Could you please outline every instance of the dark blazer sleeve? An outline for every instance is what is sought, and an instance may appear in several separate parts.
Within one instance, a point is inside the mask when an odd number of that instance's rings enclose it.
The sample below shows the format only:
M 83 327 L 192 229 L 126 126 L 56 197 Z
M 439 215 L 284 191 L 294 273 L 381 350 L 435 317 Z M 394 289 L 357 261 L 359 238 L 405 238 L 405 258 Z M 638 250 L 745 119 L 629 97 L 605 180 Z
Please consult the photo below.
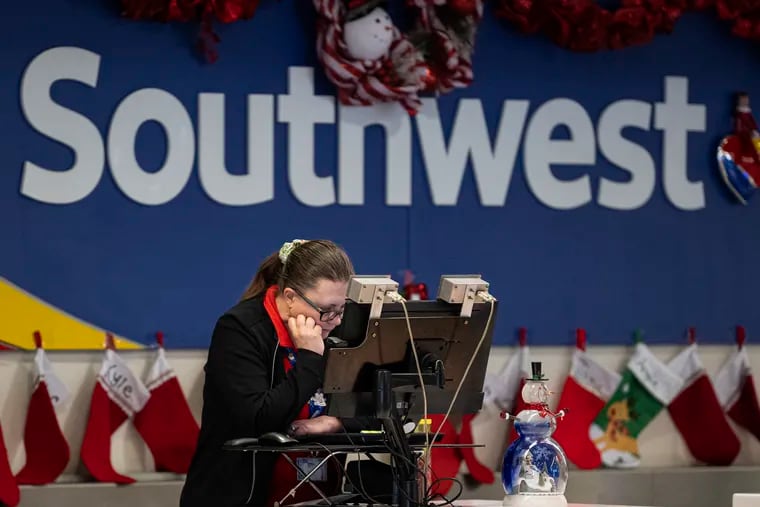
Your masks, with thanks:
M 376 418 L 361 416 L 363 417 L 344 418 L 340 418 L 344 431 L 349 432 L 358 432 L 366 430 L 379 430 L 382 426 L 381 421 Z
M 281 375 L 273 374 L 273 368 L 283 368 L 279 358 L 275 359 L 274 333 L 266 337 L 268 329 L 264 326 L 247 330 L 234 318 L 226 315 L 219 319 L 212 337 L 206 368 L 207 382 L 212 382 L 231 418 L 230 425 L 237 436 L 255 436 L 271 431 L 284 431 L 297 416 L 303 406 L 322 384 L 324 376 L 324 360 L 322 356 L 307 350 L 300 350 L 295 367 L 289 371 L 283 381 Z M 272 379 L 276 380 L 272 387 Z

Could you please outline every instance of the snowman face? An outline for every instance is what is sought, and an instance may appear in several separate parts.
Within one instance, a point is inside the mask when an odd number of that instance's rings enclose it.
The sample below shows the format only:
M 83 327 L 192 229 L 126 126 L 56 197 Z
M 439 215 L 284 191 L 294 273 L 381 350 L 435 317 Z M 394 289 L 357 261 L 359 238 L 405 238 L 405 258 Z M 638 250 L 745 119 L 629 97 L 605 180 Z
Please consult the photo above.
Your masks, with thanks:
M 537 404 L 547 404 L 551 393 L 550 392 L 548 386 L 543 382 L 527 381 L 522 390 L 522 397 L 526 403 Z
M 344 24 L 344 39 L 348 52 L 352 58 L 359 60 L 377 60 L 387 54 L 393 39 L 393 25 L 389 15 L 382 7 L 377 7 L 364 16 Z

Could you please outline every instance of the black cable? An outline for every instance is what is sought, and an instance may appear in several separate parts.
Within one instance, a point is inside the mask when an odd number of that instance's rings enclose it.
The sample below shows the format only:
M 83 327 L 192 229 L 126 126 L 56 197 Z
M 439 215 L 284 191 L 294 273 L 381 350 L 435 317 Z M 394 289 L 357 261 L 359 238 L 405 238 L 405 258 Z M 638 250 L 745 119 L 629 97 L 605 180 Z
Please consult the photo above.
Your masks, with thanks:
M 427 482 L 427 476 L 425 471 L 420 469 L 419 465 L 403 454 L 395 450 L 389 445 L 386 443 L 385 447 L 391 455 L 406 462 L 414 468 L 418 476 L 421 475 L 423 496 L 421 500 L 415 500 L 405 491 L 401 488 L 398 488 L 399 491 L 410 503 L 419 507 L 427 507 L 427 493 L 428 489 Z M 396 470 L 393 464 L 393 460 L 390 461 L 396 484 L 401 484 L 401 479 L 400 472 Z
M 433 494 L 426 498 L 428 502 L 432 502 L 436 498 L 440 498 L 444 501 L 443 505 L 452 505 L 453 507 L 455 501 L 460 498 L 463 492 L 463 486 L 462 482 L 455 478 L 448 477 L 450 478 L 439 478 L 435 480 L 431 483 L 430 490 L 432 490 L 435 485 L 441 482 L 450 481 L 458 485 L 459 489 L 456 495 L 452 498 L 450 498 L 446 495 L 439 493 Z
M 427 475 L 426 471 L 420 469 L 420 467 L 406 456 L 395 450 L 386 443 L 385 446 L 387 451 L 393 456 L 405 461 L 416 468 L 418 472 L 422 476 L 424 496 L 421 502 L 413 500 L 403 489 L 399 492 L 411 503 L 418 506 L 428 506 L 434 499 L 439 498 L 444 501 L 443 505 L 453 505 L 455 501 L 461 497 L 464 487 L 461 481 L 454 477 L 448 477 L 438 478 L 431 467 L 431 473 L 435 478 L 428 487 L 427 482 Z M 456 494 L 452 497 L 440 493 L 430 494 L 435 485 L 445 481 L 450 481 L 456 484 L 459 488 Z M 400 473 L 391 462 L 391 469 L 397 484 L 400 483 Z
M 355 490 L 359 492 L 364 498 L 372 503 L 380 504 L 383 503 L 378 501 L 367 493 L 363 483 L 363 480 L 361 470 L 361 459 L 360 452 L 357 452 L 358 463 L 357 466 L 357 471 L 359 478 L 360 487 L 358 488 L 351 479 L 348 474 L 344 472 L 344 476 Z M 343 426 L 342 430 L 345 435 L 351 446 L 358 447 L 352 440 L 350 435 L 347 430 Z

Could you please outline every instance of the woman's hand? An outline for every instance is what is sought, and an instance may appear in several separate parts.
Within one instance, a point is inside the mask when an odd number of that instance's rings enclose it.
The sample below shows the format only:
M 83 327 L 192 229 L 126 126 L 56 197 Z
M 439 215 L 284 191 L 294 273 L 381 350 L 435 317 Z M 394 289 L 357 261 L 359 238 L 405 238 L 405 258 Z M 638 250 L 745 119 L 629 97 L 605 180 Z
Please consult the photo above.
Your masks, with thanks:
M 306 349 L 321 355 L 324 353 L 324 342 L 322 338 L 322 328 L 315 321 L 312 317 L 306 317 L 300 313 L 297 317 L 290 317 L 288 320 L 288 327 L 295 346 L 299 349 Z
M 289 429 L 289 434 L 296 436 L 310 434 L 315 434 L 334 433 L 342 430 L 343 427 L 341 422 L 338 418 L 330 416 L 319 416 L 311 419 L 307 419 L 297 420 L 292 423 Z

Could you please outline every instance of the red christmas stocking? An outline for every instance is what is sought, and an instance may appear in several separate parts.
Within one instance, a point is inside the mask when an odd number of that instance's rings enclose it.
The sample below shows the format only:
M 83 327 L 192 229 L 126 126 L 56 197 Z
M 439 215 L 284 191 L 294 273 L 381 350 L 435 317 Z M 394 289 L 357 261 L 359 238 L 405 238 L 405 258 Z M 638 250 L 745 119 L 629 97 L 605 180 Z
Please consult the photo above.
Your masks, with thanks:
M 488 467 L 479 461 L 474 452 L 474 448 L 463 448 L 459 449 L 466 464 L 470 475 L 475 482 L 482 484 L 491 484 L 495 481 L 494 469 Z M 475 444 L 472 428 L 472 422 L 477 414 L 467 414 L 463 416 L 462 425 L 458 440 L 460 444 Z
M 15 507 L 20 502 L 20 491 L 16 480 L 11 470 L 6 448 L 4 442 L 2 427 L 0 424 L 0 504 L 4 504 L 10 507 Z
M 581 469 L 594 469 L 602 464 L 601 454 L 588 435 L 591 424 L 614 392 L 620 381 L 620 375 L 610 370 L 593 360 L 585 350 L 586 342 L 585 331 L 577 330 L 577 347 L 573 355 L 570 372 L 565 382 L 557 407 L 568 411 L 568 415 L 560 421 L 553 436 L 564 449 L 569 460 Z
M 727 420 L 711 382 L 699 358 L 696 344 L 692 343 L 668 363 L 668 367 L 681 378 L 685 386 L 669 404 L 668 410 L 673 421 L 694 458 L 708 465 L 730 465 L 739 453 L 741 444 Z
M 524 378 L 530 375 L 529 351 L 525 329 L 521 328 L 519 332 L 520 340 L 518 349 L 507 361 L 500 371 L 495 374 L 488 373 L 485 378 L 483 407 L 479 413 L 471 417 L 465 417 L 460 435 L 460 443 L 484 443 L 484 447 L 463 451 L 464 458 L 474 479 L 484 483 L 490 483 L 485 472 L 487 468 L 493 480 L 493 471 L 499 467 L 506 447 L 514 433 L 510 423 L 506 421 L 499 415 L 503 412 L 517 414 L 520 409 L 517 400 L 522 400 L 521 393 Z
M 428 487 L 431 495 L 439 494 L 444 496 L 450 489 L 454 482 L 448 478 L 454 479 L 458 474 L 462 457 L 459 449 L 455 448 L 441 448 L 435 447 L 431 449 L 430 462 L 430 466 L 432 470 L 432 483 L 428 482 Z M 443 414 L 432 414 L 428 416 L 431 421 L 431 439 L 437 431 L 444 437 L 437 443 L 448 444 L 454 444 L 458 443 L 457 433 L 455 428 L 448 419 L 443 423 Z
M 52 370 L 52 366 L 41 346 L 41 341 L 37 334 L 38 346 L 35 359 L 36 378 L 34 390 L 31 397 L 25 423 L 24 436 L 24 443 L 26 455 L 26 463 L 16 478 L 19 484 L 42 485 L 54 482 L 67 466 L 70 455 L 69 447 L 60 427 L 55 410 L 65 404 L 69 397 L 69 391 Z
M 744 377 L 739 394 L 736 400 L 728 409 L 727 413 L 736 423 L 748 430 L 760 441 L 760 408 L 754 382 L 753 376 L 749 374 Z
M 489 396 L 492 391 L 492 386 L 498 379 L 498 375 L 488 373 L 485 380 L 483 408 L 473 417 L 464 418 L 459 438 L 460 443 L 473 443 L 482 444 L 483 446 L 472 449 L 472 455 L 469 459 L 466 452 L 461 453 L 471 471 L 482 466 L 489 470 L 491 474 L 498 469 L 502 461 L 505 449 L 509 422 L 504 420 L 501 416 L 502 411 L 507 410 Z M 508 409 L 512 408 L 512 401 L 508 400 Z M 482 472 L 476 472 L 478 477 L 482 477 Z
M 126 484 L 136 482 L 132 479 L 115 471 L 110 461 L 111 435 L 133 414 L 142 410 L 150 395 L 144 385 L 136 378 L 123 361 L 114 351 L 109 349 L 106 353 L 92 396 L 88 421 L 80 453 L 82 461 L 96 480 L 103 482 L 112 482 Z
M 746 350 L 743 346 L 744 340 L 744 329 L 739 326 L 737 341 L 739 345 L 739 349 L 733 353 L 720 369 L 715 381 L 715 386 L 720 404 L 732 420 L 753 434 L 760 441 L 760 407 Z
M 191 412 L 176 376 L 166 360 L 164 348 L 159 347 L 158 356 L 151 370 L 147 386 L 151 395 L 144 408 L 135 415 L 134 425 L 148 446 L 154 458 L 156 470 L 163 470 L 181 474 L 187 473 L 196 445 L 199 429 Z

